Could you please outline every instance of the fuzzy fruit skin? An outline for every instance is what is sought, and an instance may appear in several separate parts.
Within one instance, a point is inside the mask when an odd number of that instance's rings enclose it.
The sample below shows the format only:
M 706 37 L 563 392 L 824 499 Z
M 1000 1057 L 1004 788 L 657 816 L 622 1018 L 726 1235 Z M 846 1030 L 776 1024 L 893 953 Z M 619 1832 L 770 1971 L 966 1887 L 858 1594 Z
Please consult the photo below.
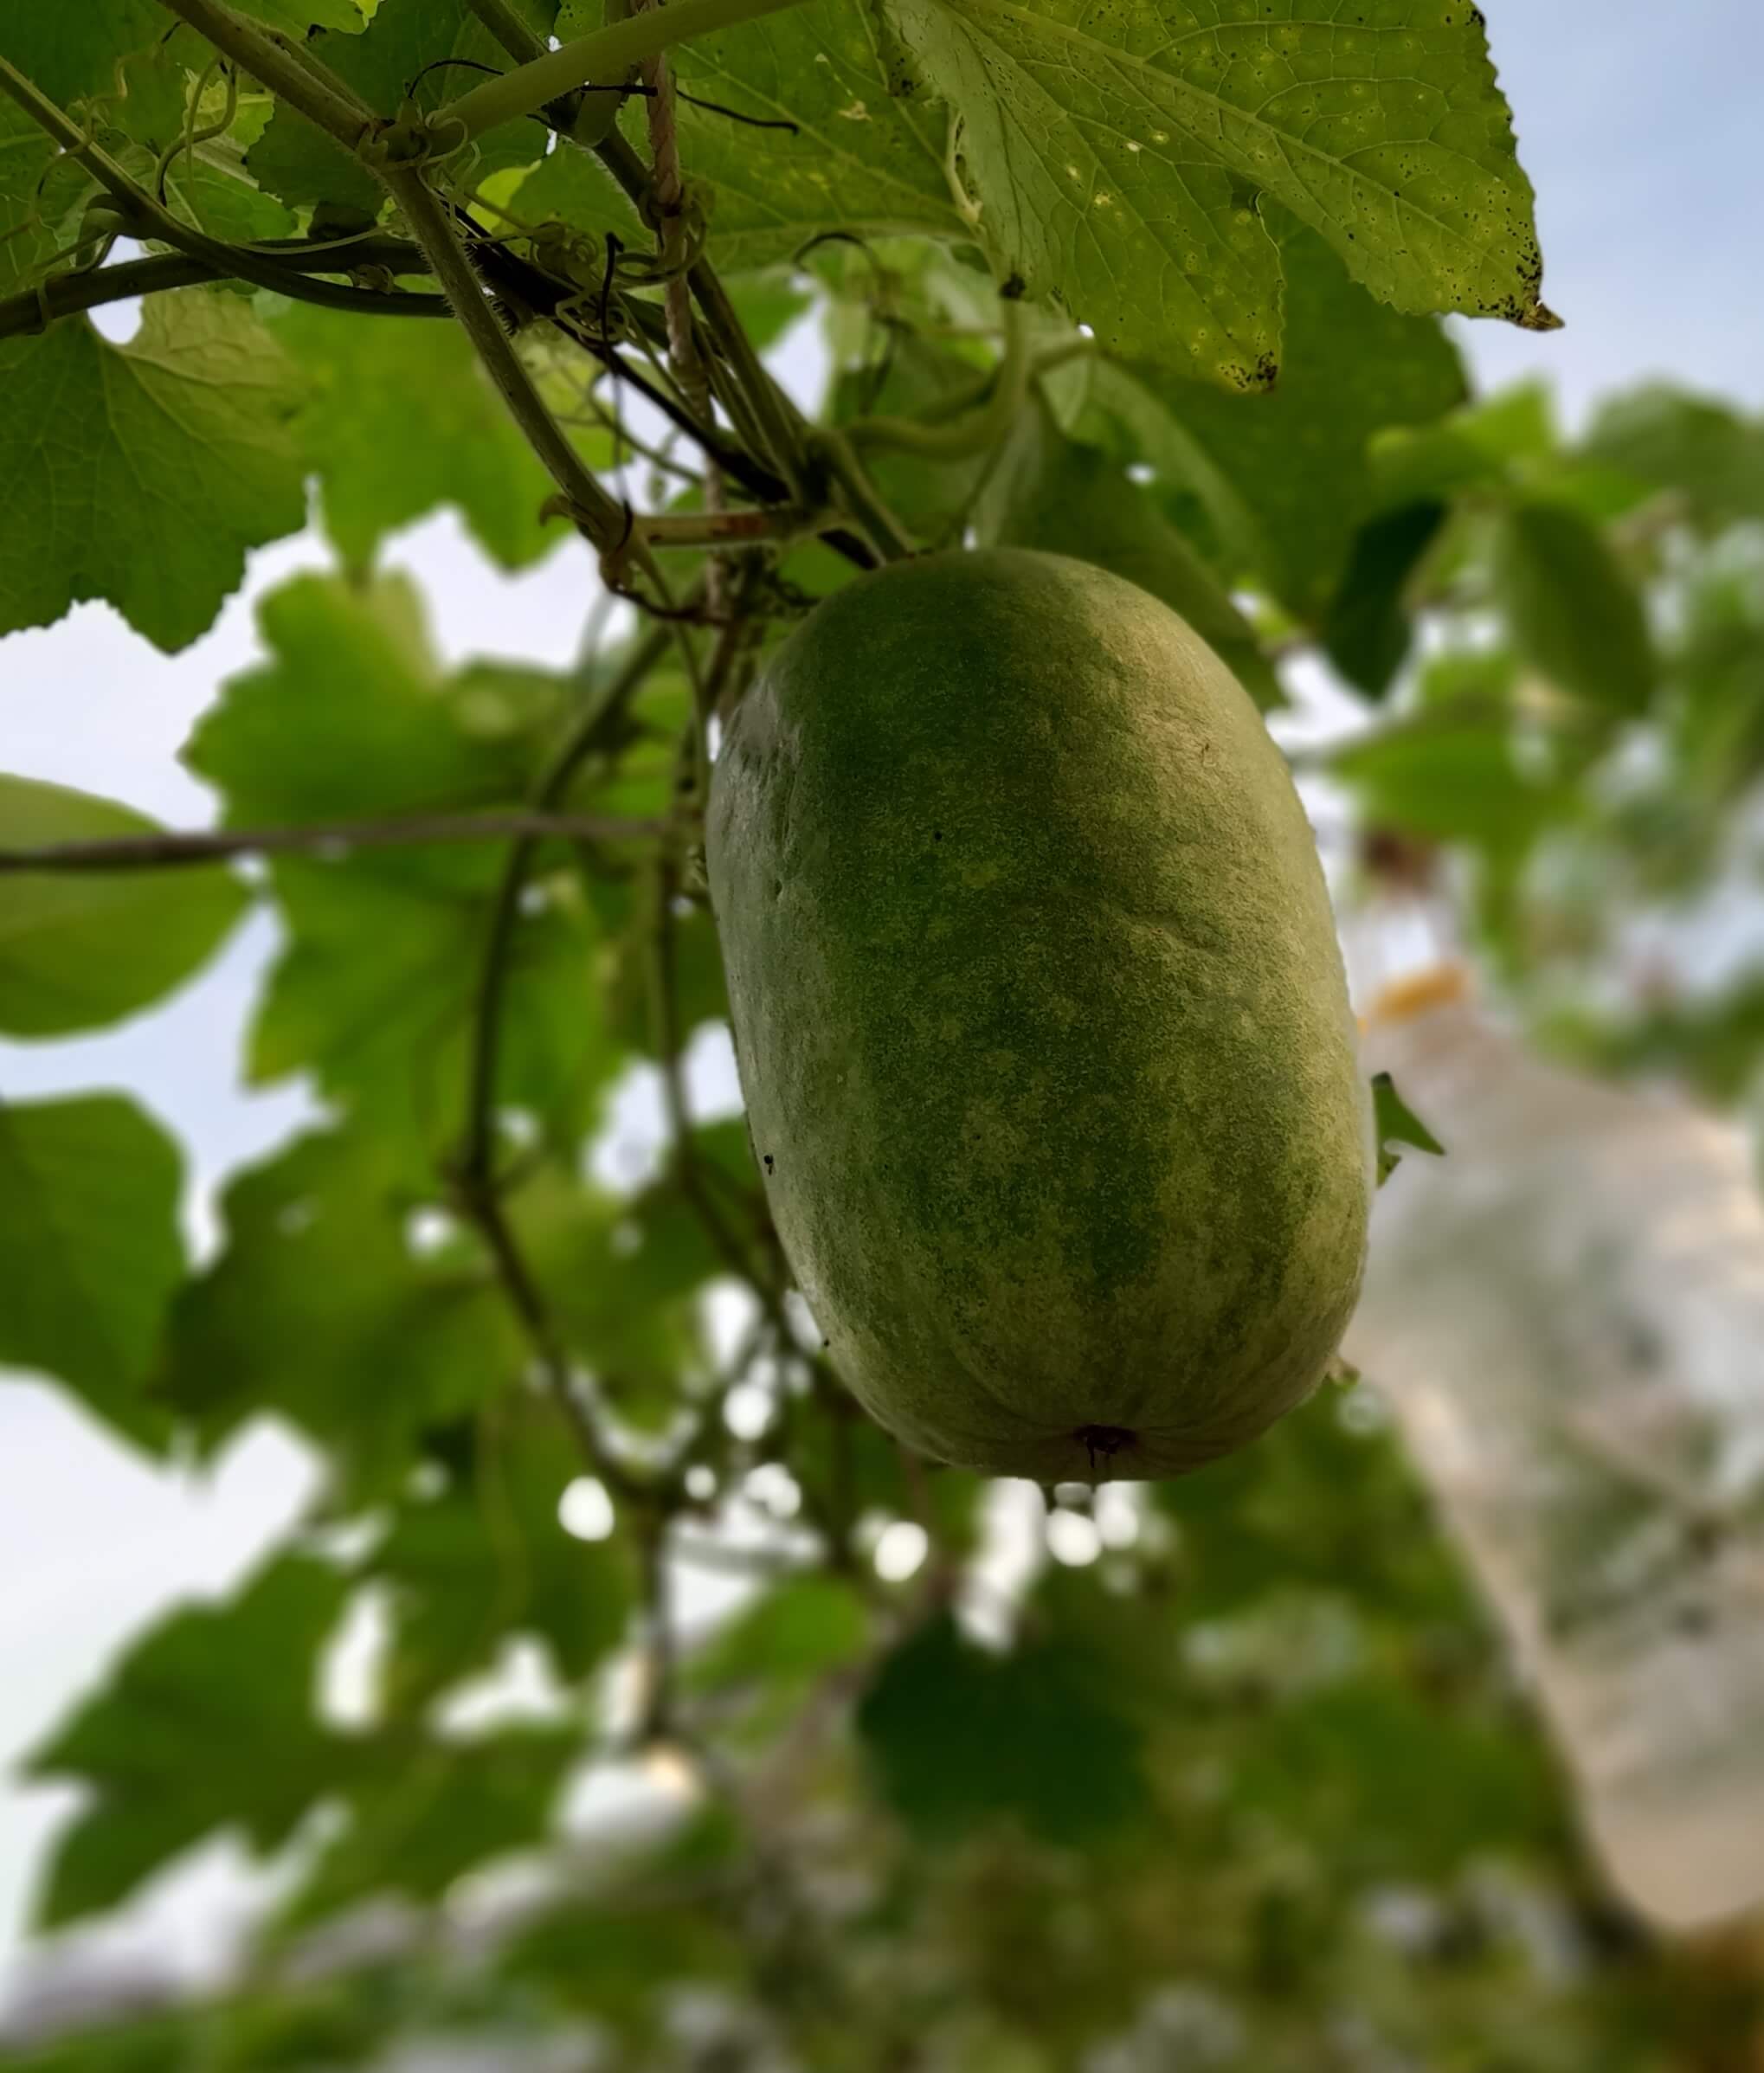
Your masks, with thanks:
M 1372 1119 L 1331 913 L 1312 835 L 1284 762 L 1249 699 L 1208 647 L 1162 602 L 1089 564 L 1026 550 L 995 550 L 901 562 L 834 593 L 785 642 L 737 711 L 714 768 L 706 845 L 750 1129 L 779 1234 L 841 1377 L 879 1423 L 933 1458 L 1041 1482 L 1175 1475 L 1245 1444 L 1311 1392 L 1339 1342 L 1359 1291 L 1374 1177 Z

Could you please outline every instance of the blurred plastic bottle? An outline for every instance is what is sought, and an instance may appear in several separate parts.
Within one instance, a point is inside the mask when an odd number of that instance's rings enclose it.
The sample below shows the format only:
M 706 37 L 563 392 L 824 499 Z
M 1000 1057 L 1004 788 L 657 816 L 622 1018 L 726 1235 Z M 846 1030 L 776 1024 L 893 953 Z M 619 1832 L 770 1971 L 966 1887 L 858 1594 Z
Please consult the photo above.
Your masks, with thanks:
M 1642 1913 L 1672 1929 L 1713 1924 L 1764 1902 L 1764 1210 L 1747 1149 L 1735 1134 L 1684 1106 L 1558 1072 L 1533 1059 L 1474 1006 L 1459 969 L 1439 965 L 1387 989 L 1368 1013 L 1367 1070 L 1393 1072 L 1400 1093 L 1447 1147 L 1445 1160 L 1409 1152 L 1380 1194 L 1367 1289 L 1344 1351 L 1391 1402 L 1415 1457 L 1489 1594 L 1581 1787 L 1588 1828 L 1617 1885 Z

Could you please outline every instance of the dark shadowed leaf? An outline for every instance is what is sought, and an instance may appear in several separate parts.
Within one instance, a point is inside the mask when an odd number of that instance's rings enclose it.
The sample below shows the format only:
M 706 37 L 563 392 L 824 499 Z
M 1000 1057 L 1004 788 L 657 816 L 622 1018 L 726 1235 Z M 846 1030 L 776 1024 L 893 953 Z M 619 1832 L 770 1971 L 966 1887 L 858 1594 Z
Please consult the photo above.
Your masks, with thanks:
M 1617 398 L 1600 410 L 1579 450 L 1584 458 L 1628 474 L 1653 490 L 1680 493 L 1701 517 L 1716 518 L 1764 518 L 1764 423 L 1743 416 L 1721 402 L 1660 383 Z
M 965 1642 L 951 1619 L 939 1615 L 891 1656 L 858 1709 L 858 1726 L 890 1803 L 921 1840 L 948 1845 L 978 1824 L 1008 1816 L 1050 1840 L 1077 1844 L 1132 1820 L 1145 1801 L 1137 1730 L 1083 1677 L 1081 1668 L 1061 1648 L 1027 1643 L 1005 1658 L 990 1656 Z
M 1330 602 L 1323 631 L 1323 645 L 1332 662 L 1349 681 L 1378 698 L 1388 689 L 1409 650 L 1413 630 L 1404 594 L 1446 518 L 1446 506 L 1438 503 L 1413 504 L 1369 520 L 1357 536 L 1339 588 Z
M 324 1851 L 291 1904 L 295 1920 L 328 1915 L 375 1894 L 397 1894 L 424 1901 L 439 1897 L 463 1872 L 544 1841 L 549 1832 L 552 1808 L 568 1771 L 583 1754 L 583 1736 L 577 1727 L 511 1726 L 469 1743 L 389 1737 L 364 1750 L 348 1826 Z
M 441 60 L 504 71 L 509 60 L 467 0 L 381 0 L 364 34 L 322 33 L 312 39 L 312 55 L 348 85 L 379 115 L 395 117 L 409 95 L 427 113 L 460 94 L 467 74 Z M 366 166 L 293 110 L 280 107 L 247 157 L 248 168 L 261 187 L 290 204 L 317 203 L 368 220 L 379 213 L 385 193 Z M 479 174 L 538 162 L 546 150 L 546 132 L 537 119 L 503 125 L 476 140 Z M 517 9 L 538 31 L 548 30 L 557 9 L 546 0 L 517 0 Z

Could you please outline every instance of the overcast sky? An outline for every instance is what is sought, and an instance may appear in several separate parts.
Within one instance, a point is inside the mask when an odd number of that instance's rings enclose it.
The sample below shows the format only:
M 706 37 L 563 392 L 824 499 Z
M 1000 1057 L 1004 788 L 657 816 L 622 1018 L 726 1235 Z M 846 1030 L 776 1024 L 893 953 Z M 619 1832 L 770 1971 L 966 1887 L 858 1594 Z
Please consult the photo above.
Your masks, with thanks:
M 1569 328 L 1543 338 L 1484 324 L 1458 327 L 1476 370 L 1490 385 L 1535 371 L 1553 380 L 1573 420 L 1611 389 L 1656 375 L 1764 406 L 1764 270 L 1758 266 L 1764 197 L 1757 134 L 1764 69 L 1764 5 L 1741 0 L 1487 0 L 1493 48 L 1539 199 L 1548 298 Z M 254 1432 L 203 1480 L 152 1468 L 115 1448 L 50 1392 L 21 1381 L 0 1390 L 0 1765 L 40 1738 L 117 1642 L 171 1597 L 224 1588 L 297 1511 L 310 1484 L 300 1451 L 276 1432 Z M 174 762 L 175 750 L 216 684 L 254 654 L 250 596 L 324 554 L 308 538 L 265 551 L 213 634 L 179 657 L 161 658 L 100 607 L 83 608 L 55 629 L 0 641 L 0 764 L 9 770 L 74 784 L 188 826 L 209 817 L 208 796 Z M 245 1095 L 235 1086 L 241 1025 L 270 943 L 267 924 L 242 930 L 218 964 L 167 1008 L 100 1038 L 50 1047 L 0 1045 L 0 1091 L 10 1097 L 124 1085 L 182 1136 L 206 1180 L 283 1138 L 305 1111 L 298 1092 Z M 569 547 L 516 585 L 495 576 L 443 518 L 401 538 L 390 553 L 425 582 L 441 645 L 454 656 L 486 650 L 559 664 L 573 654 L 588 602 L 586 558 Z M 212 1948 L 214 1925 L 239 1894 L 231 1854 L 222 1850 L 160 1894 L 132 1941 L 191 1958 Z M 17 1936 L 34 1861 L 67 1796 L 0 1788 L 0 1960 Z

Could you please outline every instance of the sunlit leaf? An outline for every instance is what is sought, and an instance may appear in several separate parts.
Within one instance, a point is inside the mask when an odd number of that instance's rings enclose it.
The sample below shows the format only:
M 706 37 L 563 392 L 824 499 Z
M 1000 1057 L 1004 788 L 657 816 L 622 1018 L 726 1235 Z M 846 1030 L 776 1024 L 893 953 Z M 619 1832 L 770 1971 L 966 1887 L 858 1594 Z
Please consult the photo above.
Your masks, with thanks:
M 1279 265 L 1257 205 L 1281 203 L 1329 241 L 1356 280 L 1387 303 L 1414 313 L 1455 309 L 1547 328 L 1529 184 L 1516 162 L 1510 124 L 1489 61 L 1481 13 L 1454 0 L 1392 0 L 1367 19 L 1344 20 L 1334 4 L 1289 0 L 1224 19 L 1219 8 L 1166 0 L 1125 10 L 1076 10 L 1060 0 L 894 0 L 891 11 L 916 59 L 916 83 L 945 97 L 959 118 L 956 170 L 973 193 L 976 225 L 1002 275 L 1019 274 L 1033 295 L 1056 292 L 1112 352 L 1242 389 L 1270 386 L 1281 369 Z
M 183 754 L 185 763 L 222 792 L 229 820 L 238 823 L 332 821 L 518 803 L 544 753 L 566 693 L 558 679 L 521 666 L 477 666 L 456 676 L 445 675 L 428 641 L 421 601 L 407 578 L 392 575 L 364 585 L 319 576 L 301 576 L 265 596 L 257 610 L 268 660 L 229 681 L 218 704 L 203 714 Z M 474 864 L 468 882 L 483 884 L 486 874 Z
M 81 319 L 68 319 L 42 337 L 0 342 L 0 474 L 9 489 L 0 516 L 0 631 L 51 622 L 83 599 L 105 598 L 161 649 L 177 650 L 203 633 L 243 574 L 246 550 L 298 529 L 306 518 L 301 468 L 289 423 L 298 399 L 291 368 L 238 296 L 188 291 L 148 299 L 140 334 L 122 348 L 109 345 Z

